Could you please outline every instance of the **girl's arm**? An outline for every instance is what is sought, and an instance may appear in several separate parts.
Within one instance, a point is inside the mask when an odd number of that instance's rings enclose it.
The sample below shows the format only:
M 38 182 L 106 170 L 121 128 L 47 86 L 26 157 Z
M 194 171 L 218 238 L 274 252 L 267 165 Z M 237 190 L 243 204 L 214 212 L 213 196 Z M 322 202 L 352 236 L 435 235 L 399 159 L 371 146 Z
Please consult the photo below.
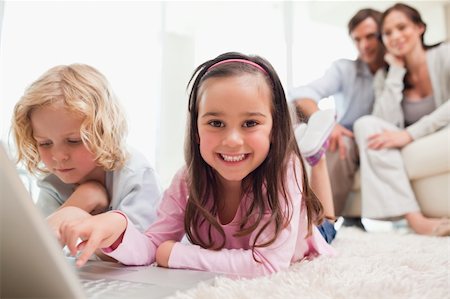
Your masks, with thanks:
M 156 257 L 156 250 L 163 242 L 171 240 L 176 241 L 170 254 L 169 267 L 174 268 L 183 268 L 252 276 L 260 274 L 272 273 L 289 266 L 296 247 L 300 218 L 301 194 L 294 179 L 287 187 L 287 191 L 294 200 L 292 215 L 292 220 L 271 246 L 255 249 L 255 257 L 263 263 L 258 263 L 253 259 L 252 250 L 236 249 L 225 249 L 218 251 L 204 249 L 197 245 L 184 244 L 179 242 L 184 234 L 184 215 L 188 192 L 182 176 L 178 175 L 174 179 L 171 186 L 164 194 L 161 204 L 158 210 L 158 220 L 150 226 L 145 234 L 140 233 L 133 224 L 129 222 L 123 235 L 123 239 L 117 247 L 104 249 L 105 253 L 126 265 L 145 265 L 153 263 Z M 272 229 L 267 229 L 261 237 L 260 241 L 266 240 L 272 236 Z M 301 179 L 301 170 L 297 170 L 297 178 Z M 306 246 L 306 240 L 302 240 Z M 263 225 L 264 219 L 260 225 Z
M 218 251 L 201 248 L 199 245 L 186 244 L 178 242 L 173 244 L 167 264 L 168 268 L 176 268 L 209 271 L 219 273 L 251 277 L 273 273 L 288 268 L 293 257 L 296 246 L 298 236 L 299 216 L 299 209 L 295 209 L 293 218 L 289 224 L 279 235 L 277 239 L 274 243 L 267 247 L 255 248 L 254 255 L 259 262 L 254 260 L 252 249 L 222 249 Z M 263 235 L 267 238 L 274 231 L 270 230 Z
M 76 265 L 80 266 L 84 265 L 91 255 L 99 248 L 107 248 L 118 242 L 122 239 L 123 233 L 127 225 L 127 218 L 120 214 L 112 212 L 109 212 L 93 216 L 88 215 L 88 217 L 81 220 L 68 221 L 63 223 L 60 230 L 61 234 L 61 240 L 62 244 L 66 244 L 72 255 L 74 256 L 81 250 L 82 252 L 77 259 Z M 78 244 L 79 239 L 84 240 Z
M 177 242 L 174 244 L 163 244 L 171 249 L 170 256 L 167 264 L 169 268 L 178 268 L 209 271 L 219 273 L 229 274 L 250 277 L 273 273 L 288 268 L 292 260 L 296 260 L 300 258 L 309 251 L 309 241 L 305 239 L 306 231 L 299 232 L 299 228 L 306 229 L 306 217 L 301 211 L 301 194 L 294 175 L 292 171 L 289 170 L 287 188 L 287 193 L 293 201 L 292 210 L 292 216 L 291 220 L 288 224 L 280 233 L 274 243 L 266 247 L 256 247 L 253 253 L 251 249 L 243 249 L 241 244 L 239 248 L 239 239 L 228 234 L 226 238 L 231 238 L 232 242 L 236 242 L 235 249 L 223 249 L 218 251 L 201 248 L 200 246 Z M 259 242 L 263 242 L 269 240 L 273 235 L 273 229 L 269 226 L 259 238 Z M 252 234 L 249 243 L 244 247 L 248 248 L 253 244 L 253 240 L 260 228 L 271 215 L 267 215 Z M 297 166 L 296 175 L 297 180 L 301 180 L 301 170 Z
M 166 191 L 157 212 L 157 220 L 149 227 L 145 233 L 141 233 L 129 220 L 121 242 L 116 243 L 117 247 L 103 248 L 103 252 L 113 258 L 126 265 L 149 265 L 156 261 L 156 251 L 159 245 L 165 241 L 170 240 L 180 241 L 184 234 L 184 218 L 185 204 L 180 204 L 179 198 L 172 196 Z
M 170 186 L 165 192 L 157 211 L 157 220 L 151 225 L 150 225 L 145 233 L 140 232 L 138 228 L 134 225 L 132 221 L 128 221 L 126 229 L 123 235 L 123 239 L 114 246 L 110 248 L 104 248 L 103 252 L 124 264 L 129 265 L 147 265 L 153 263 L 155 259 L 156 250 L 161 243 L 167 240 L 173 240 L 180 241 L 184 234 L 184 216 L 188 193 L 184 178 L 184 172 L 180 171 L 174 178 Z M 123 212 L 116 211 L 127 217 Z

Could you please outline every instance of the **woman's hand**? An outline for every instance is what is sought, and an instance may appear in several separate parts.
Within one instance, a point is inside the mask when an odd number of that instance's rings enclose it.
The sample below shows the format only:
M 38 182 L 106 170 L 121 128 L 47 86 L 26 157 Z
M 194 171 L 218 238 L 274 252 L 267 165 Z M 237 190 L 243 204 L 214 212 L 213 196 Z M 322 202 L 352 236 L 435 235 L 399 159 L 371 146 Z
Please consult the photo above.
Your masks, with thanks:
M 160 245 L 157 249 L 156 254 L 156 261 L 158 265 L 159 266 L 168 268 L 168 263 L 172 249 L 176 242 L 174 241 L 169 240 L 162 243 Z
M 409 134 L 406 130 L 401 130 L 399 131 L 386 131 L 369 136 L 367 144 L 369 149 L 375 150 L 379 150 L 385 148 L 401 148 L 413 141 L 412 137 Z
M 405 67 L 405 63 L 404 59 L 403 59 L 399 57 L 395 56 L 389 52 L 385 54 L 384 59 L 389 65 L 393 65 L 404 68 Z
M 127 225 L 127 221 L 126 217 L 119 213 L 113 212 L 109 212 L 93 216 L 89 215 L 89 217 L 81 220 L 67 221 L 63 222 L 60 228 L 61 242 L 67 246 L 73 256 L 75 256 L 80 249 L 82 252 L 78 258 L 76 264 L 79 267 L 85 264 L 88 259 L 97 249 L 110 247 L 114 243 L 118 245 L 120 242 Z M 83 241 L 77 244 L 79 238 Z

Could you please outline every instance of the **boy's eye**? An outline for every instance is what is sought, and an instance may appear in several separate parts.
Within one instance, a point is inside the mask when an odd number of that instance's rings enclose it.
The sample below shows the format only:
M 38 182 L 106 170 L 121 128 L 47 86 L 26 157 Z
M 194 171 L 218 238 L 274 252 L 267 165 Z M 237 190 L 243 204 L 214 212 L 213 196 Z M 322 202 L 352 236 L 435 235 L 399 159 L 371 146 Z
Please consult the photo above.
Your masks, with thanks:
M 250 121 L 245 121 L 243 125 L 243 127 L 253 127 L 259 124 L 257 123 L 259 122 L 252 120 L 248 120 Z
M 210 121 L 207 123 L 213 127 L 224 127 L 224 126 L 223 122 L 217 120 L 214 120 Z
M 69 139 L 66 141 L 70 144 L 79 144 L 83 141 L 80 139 Z
M 43 142 L 39 142 L 37 143 L 38 147 L 47 147 L 51 145 L 52 143 L 50 141 L 47 141 Z

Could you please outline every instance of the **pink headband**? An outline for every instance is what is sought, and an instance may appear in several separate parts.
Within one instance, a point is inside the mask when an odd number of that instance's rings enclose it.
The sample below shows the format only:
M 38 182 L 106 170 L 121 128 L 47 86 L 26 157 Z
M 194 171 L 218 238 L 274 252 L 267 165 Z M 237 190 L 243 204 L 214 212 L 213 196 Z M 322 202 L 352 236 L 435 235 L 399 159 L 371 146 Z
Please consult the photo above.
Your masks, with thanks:
M 268 75 L 266 71 L 259 65 L 258 64 L 248 60 L 242 59 L 226 59 L 228 60 L 224 60 L 220 61 L 213 65 L 208 68 L 208 71 L 220 65 L 233 62 L 238 62 L 254 66 L 266 75 Z

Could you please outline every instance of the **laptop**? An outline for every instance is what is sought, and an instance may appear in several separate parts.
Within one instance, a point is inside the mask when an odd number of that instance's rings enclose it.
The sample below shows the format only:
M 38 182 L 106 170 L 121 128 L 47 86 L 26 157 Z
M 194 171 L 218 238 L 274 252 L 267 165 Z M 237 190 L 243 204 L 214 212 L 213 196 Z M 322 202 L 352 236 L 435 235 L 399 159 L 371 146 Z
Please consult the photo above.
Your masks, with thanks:
M 8 157 L 4 145 L 0 142 L 0 270 L 0 298 L 116 298 L 162 298 L 193 287 L 201 281 L 212 284 L 217 274 L 209 272 L 161 268 L 156 266 L 128 267 L 118 263 L 98 261 L 90 261 L 78 270 L 75 266 L 75 259 L 65 257 L 61 247 L 47 226 L 44 218 L 34 204 L 28 192 L 21 181 L 14 164 Z

